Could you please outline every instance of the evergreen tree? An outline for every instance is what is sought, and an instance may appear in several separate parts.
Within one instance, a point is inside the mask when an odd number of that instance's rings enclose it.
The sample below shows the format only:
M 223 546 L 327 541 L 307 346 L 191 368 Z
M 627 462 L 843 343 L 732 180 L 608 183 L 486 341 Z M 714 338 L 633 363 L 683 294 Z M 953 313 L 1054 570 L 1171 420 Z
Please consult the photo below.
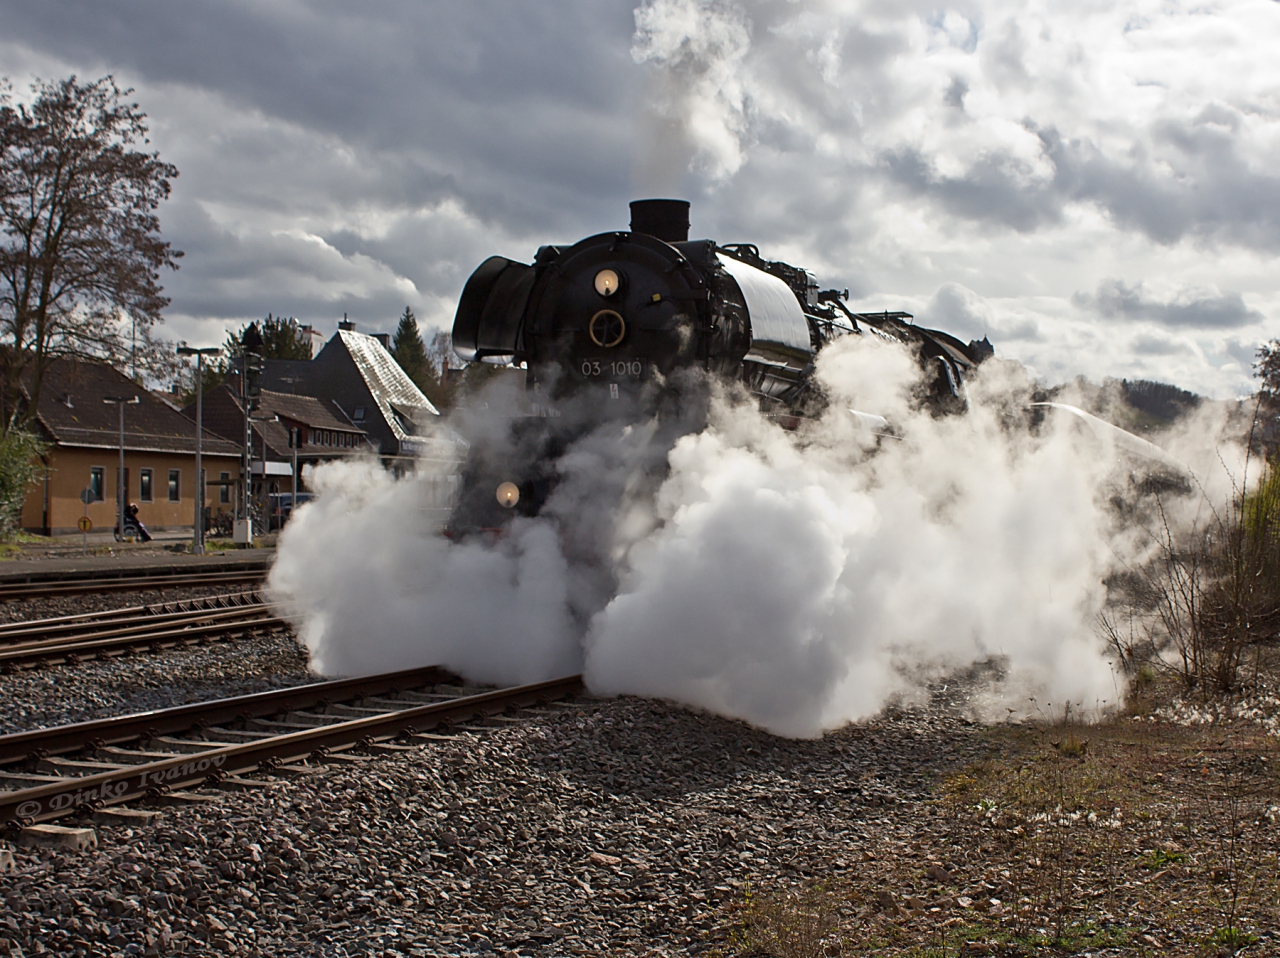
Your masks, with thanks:
M 417 321 L 410 307 L 406 306 L 400 320 L 392 342 L 392 355 L 410 378 L 422 388 L 421 378 L 430 372 L 427 361 L 425 345 L 419 329 Z
M 262 344 L 258 352 L 266 359 L 308 360 L 312 358 L 311 338 L 303 335 L 300 323 L 293 317 L 274 317 L 271 313 L 260 323 L 251 323 L 234 332 L 228 331 L 223 348 L 227 356 L 239 356 L 243 350 L 242 344 L 243 338 L 250 326 L 256 327 Z
M 256 351 L 265 359 L 307 360 L 312 358 L 311 337 L 303 334 L 301 326 L 295 318 L 275 317 L 270 313 L 263 321 L 250 323 L 234 331 L 227 330 L 221 356 L 209 358 L 203 363 L 203 389 L 206 394 L 227 380 L 233 369 L 233 361 L 239 358 L 244 350 L 242 343 L 246 333 L 251 327 L 256 329 L 261 344 Z M 196 400 L 195 365 L 189 363 L 183 377 L 182 404 L 188 405 Z

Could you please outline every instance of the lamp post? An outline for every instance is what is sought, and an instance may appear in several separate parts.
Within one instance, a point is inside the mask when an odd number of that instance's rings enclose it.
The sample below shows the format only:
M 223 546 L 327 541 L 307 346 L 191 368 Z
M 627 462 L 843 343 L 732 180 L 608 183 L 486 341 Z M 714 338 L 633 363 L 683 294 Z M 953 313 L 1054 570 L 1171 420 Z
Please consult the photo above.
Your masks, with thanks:
M 123 523 L 125 506 L 125 450 L 124 409 L 126 405 L 140 404 L 140 398 L 135 394 L 133 397 L 104 397 L 104 404 L 116 404 L 119 408 L 119 463 L 117 480 L 118 492 L 118 511 L 117 522 L 120 542 L 124 539 L 124 527 Z
M 204 507 L 205 485 L 202 461 L 202 387 L 203 383 L 202 360 L 205 355 L 213 356 L 221 353 L 221 349 L 217 347 L 196 348 L 182 345 L 177 348 L 177 354 L 181 356 L 196 356 L 197 409 L 196 422 L 196 484 L 193 553 L 200 555 L 204 554 L 205 531 L 204 522 Z

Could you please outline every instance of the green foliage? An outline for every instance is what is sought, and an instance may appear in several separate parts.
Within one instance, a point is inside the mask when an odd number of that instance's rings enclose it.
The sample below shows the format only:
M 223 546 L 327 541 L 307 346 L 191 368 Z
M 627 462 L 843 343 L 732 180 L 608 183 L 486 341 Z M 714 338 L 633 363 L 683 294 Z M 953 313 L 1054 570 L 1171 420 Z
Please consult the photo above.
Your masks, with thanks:
M 20 531 L 21 510 L 29 485 L 37 473 L 40 458 L 45 448 L 38 436 L 17 426 L 11 426 L 0 438 L 0 540 L 10 539 Z
M 311 338 L 303 332 L 302 326 L 293 317 L 276 317 L 269 313 L 263 321 L 246 324 L 235 331 L 228 331 L 223 346 L 223 355 L 212 359 L 206 359 L 203 364 L 203 388 L 206 393 L 226 381 L 232 369 L 232 360 L 243 355 L 242 341 L 246 332 L 253 326 L 263 343 L 257 352 L 266 359 L 309 360 L 312 356 Z M 186 406 L 196 401 L 195 367 L 188 366 L 181 402 Z
M 1207 942 L 1213 946 L 1228 949 L 1232 953 L 1256 943 L 1259 939 L 1254 935 L 1232 926 L 1216 929 Z
M 426 349 L 416 319 L 410 307 L 406 306 L 400 320 L 392 342 L 392 355 L 407 375 L 417 383 L 428 368 Z
M 1171 865 L 1178 864 L 1186 861 L 1187 856 L 1179 852 L 1170 852 L 1163 849 L 1156 849 L 1144 858 L 1143 865 L 1149 871 L 1159 871 Z
M 1266 419 L 1272 419 L 1280 413 L 1280 339 L 1274 339 L 1258 347 L 1254 370 L 1255 376 L 1261 380 L 1259 395 L 1261 411 Z
M 223 348 L 228 356 L 237 357 L 243 353 L 242 340 L 251 327 L 255 327 L 262 341 L 262 346 L 256 351 L 265 359 L 290 360 L 308 360 L 312 358 L 312 349 L 310 337 L 305 335 L 299 322 L 294 317 L 276 317 L 269 313 L 263 321 L 247 324 L 234 332 L 228 332 Z
M 458 369 L 449 333 L 437 330 L 428 345 L 425 341 L 412 310 L 406 306 L 392 340 L 391 354 L 410 378 L 437 409 L 443 411 L 450 409 L 465 397 L 481 391 L 495 378 L 510 370 L 482 363 L 470 363 Z

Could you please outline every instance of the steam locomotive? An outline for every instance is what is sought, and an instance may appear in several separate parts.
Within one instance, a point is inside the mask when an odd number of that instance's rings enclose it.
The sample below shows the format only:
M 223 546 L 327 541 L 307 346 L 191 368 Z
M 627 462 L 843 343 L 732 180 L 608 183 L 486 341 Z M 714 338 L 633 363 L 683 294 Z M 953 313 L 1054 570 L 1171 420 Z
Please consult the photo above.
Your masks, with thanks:
M 530 266 L 494 255 L 479 266 L 464 286 L 452 331 L 454 350 L 463 361 L 527 365 L 529 384 L 545 388 L 551 400 L 597 384 L 605 387 L 610 398 L 619 398 L 627 385 L 693 366 L 742 382 L 766 403 L 798 408 L 810 389 L 814 358 L 834 338 L 867 332 L 912 346 L 931 373 L 936 396 L 962 398 L 964 377 L 993 350 L 986 340 L 966 344 L 943 332 L 913 326 L 908 312 L 854 313 L 845 306 L 848 291 L 821 290 L 810 272 L 788 264 L 765 260 L 753 244 L 720 245 L 708 239 L 689 240 L 689 202 L 649 198 L 631 202 L 631 230 L 592 235 L 570 247 L 542 246 Z
M 824 346 L 843 335 L 874 335 L 909 346 L 926 369 L 932 402 L 963 405 L 964 380 L 993 349 L 987 341 L 965 343 L 945 333 L 915 326 L 906 312 L 856 313 L 844 305 L 849 291 L 822 290 L 807 270 L 762 258 L 757 246 L 689 239 L 689 202 L 671 198 L 632 201 L 630 230 L 597 234 L 570 246 L 542 246 L 530 265 L 495 256 L 481 264 L 464 285 L 452 332 L 453 348 L 462 361 L 524 367 L 526 384 L 542 417 L 556 418 L 569 399 L 584 400 L 601 418 L 651 402 L 685 371 L 698 370 L 740 382 L 766 406 L 784 415 L 808 412 L 821 402 L 812 377 L 815 357 Z M 463 525 L 494 522 L 495 495 L 490 480 L 507 473 L 496 495 L 497 504 L 536 513 L 555 481 L 553 459 L 572 438 L 573 426 L 516 423 L 512 446 L 525 451 L 491 463 L 477 450 L 463 481 Z

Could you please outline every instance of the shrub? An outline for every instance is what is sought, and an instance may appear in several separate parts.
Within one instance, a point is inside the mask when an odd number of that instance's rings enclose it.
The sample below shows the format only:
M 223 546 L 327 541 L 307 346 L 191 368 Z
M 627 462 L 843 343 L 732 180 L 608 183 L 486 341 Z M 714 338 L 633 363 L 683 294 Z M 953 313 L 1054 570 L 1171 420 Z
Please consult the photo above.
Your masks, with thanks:
M 0 438 L 0 540 L 9 540 L 19 531 L 22 506 L 30 484 L 38 469 L 39 458 L 44 451 L 44 445 L 36 435 L 12 425 Z
M 1161 558 L 1151 579 L 1158 620 L 1167 645 L 1173 647 L 1186 685 L 1210 692 L 1234 691 L 1245 652 L 1272 637 L 1280 626 L 1280 455 L 1267 462 L 1262 480 L 1252 492 L 1239 487 L 1223 511 L 1216 514 L 1210 524 L 1180 542 L 1166 523 L 1160 538 Z

